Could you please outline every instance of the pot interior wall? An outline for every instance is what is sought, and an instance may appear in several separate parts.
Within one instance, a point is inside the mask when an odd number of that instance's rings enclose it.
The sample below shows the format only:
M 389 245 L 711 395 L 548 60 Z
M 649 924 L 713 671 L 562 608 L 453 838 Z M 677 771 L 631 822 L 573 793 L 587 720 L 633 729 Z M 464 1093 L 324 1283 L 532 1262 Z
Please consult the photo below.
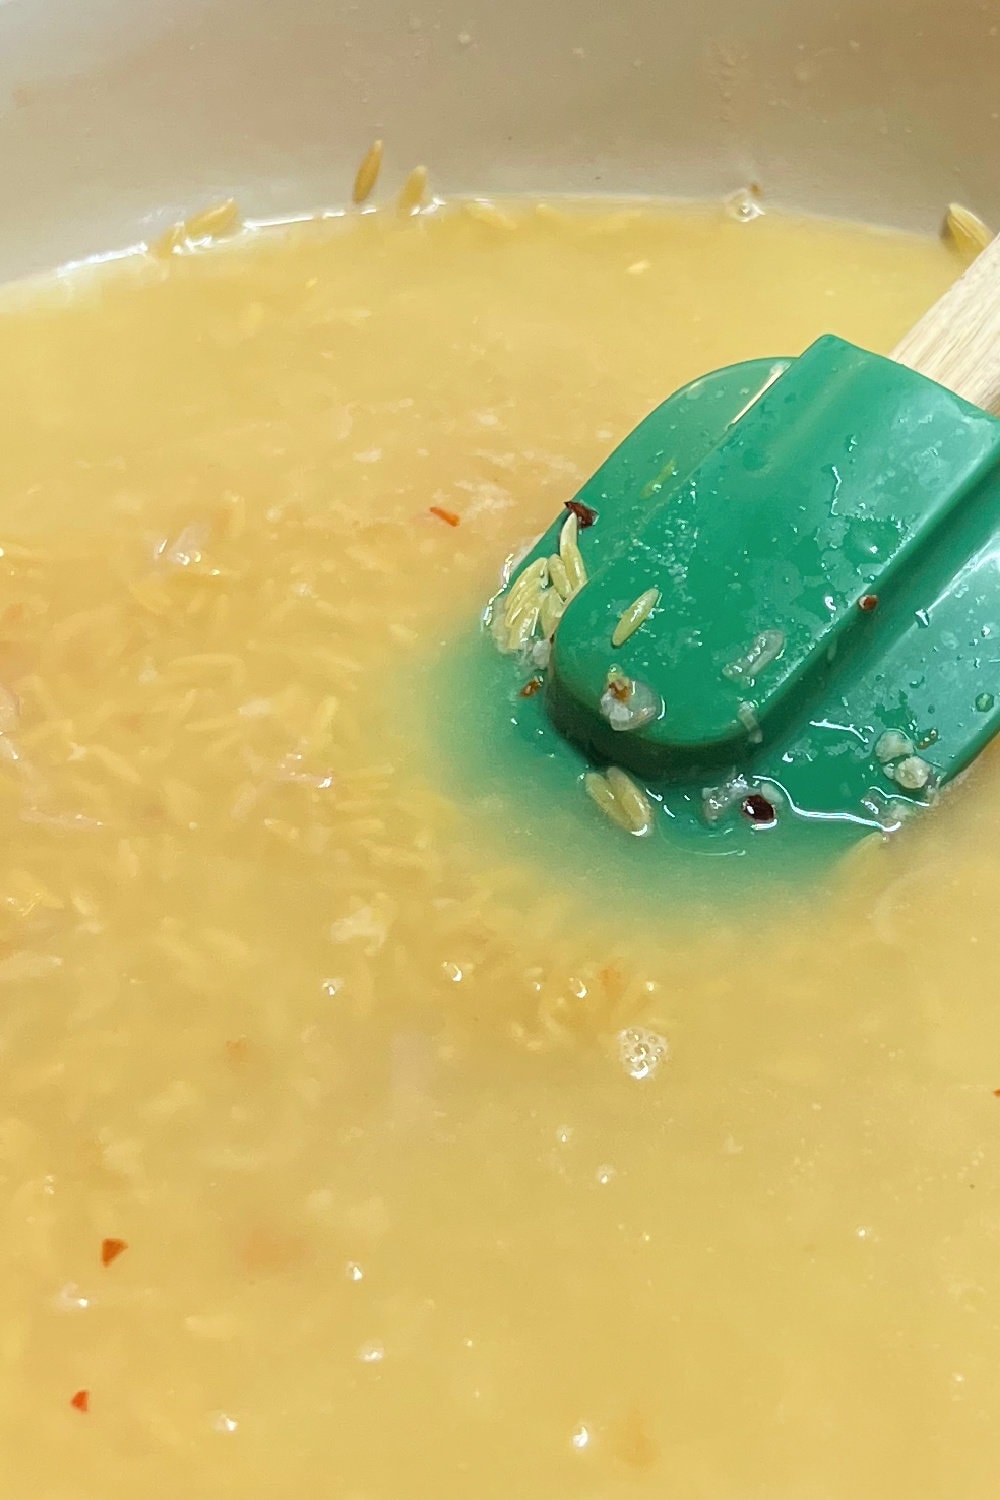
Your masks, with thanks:
M 521 0 L 160 0 L 10 0 L 0 8 L 0 193 L 6 206 L 0 277 L 129 244 L 216 194 L 236 192 L 251 215 L 278 216 L 343 202 L 356 159 L 375 134 L 386 137 L 389 184 L 419 159 L 430 165 L 436 190 L 447 193 L 522 191 L 716 195 L 758 180 L 770 202 L 916 227 L 933 227 L 946 201 L 956 198 L 1000 219 L 1000 95 L 1000 24 L 990 0 L 847 0 L 838 8 L 797 0 L 705 0 L 696 7 L 656 0 L 566 0 L 548 7 Z

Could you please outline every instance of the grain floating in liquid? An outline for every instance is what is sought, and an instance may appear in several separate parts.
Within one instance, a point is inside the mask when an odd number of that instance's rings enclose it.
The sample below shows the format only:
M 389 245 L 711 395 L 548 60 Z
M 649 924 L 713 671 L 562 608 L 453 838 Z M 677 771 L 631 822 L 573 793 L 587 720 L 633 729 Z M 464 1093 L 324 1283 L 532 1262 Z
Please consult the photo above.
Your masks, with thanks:
M 426 166 L 418 165 L 412 169 L 401 190 L 397 202 L 398 213 L 405 216 L 418 212 L 424 202 L 428 183 L 428 170 Z
M 171 256 L 210 242 L 221 240 L 237 235 L 243 227 L 243 215 L 236 198 L 229 198 L 197 211 L 184 220 L 171 226 L 148 246 L 148 254 L 155 259 L 167 259 Z
M 196 212 L 185 221 L 186 238 L 192 242 L 224 238 L 237 233 L 242 227 L 242 216 L 238 201 L 234 198 L 230 198 Z
M 612 766 L 605 773 L 591 772 L 585 774 L 583 781 L 585 792 L 607 817 L 633 835 L 641 837 L 651 832 L 654 820 L 653 807 L 645 792 L 620 768 Z
M 653 809 L 649 798 L 625 771 L 615 766 L 610 766 L 606 773 L 607 782 L 629 822 L 632 831 L 639 836 L 650 831 L 653 823 Z
M 597 772 L 588 772 L 583 779 L 583 785 L 587 795 L 609 819 L 627 832 L 633 833 L 631 818 L 619 800 L 604 774 Z
M 488 228 L 510 234 L 518 229 L 519 223 L 516 215 L 503 209 L 494 202 L 484 199 L 470 199 L 461 204 L 460 210 L 464 217 Z

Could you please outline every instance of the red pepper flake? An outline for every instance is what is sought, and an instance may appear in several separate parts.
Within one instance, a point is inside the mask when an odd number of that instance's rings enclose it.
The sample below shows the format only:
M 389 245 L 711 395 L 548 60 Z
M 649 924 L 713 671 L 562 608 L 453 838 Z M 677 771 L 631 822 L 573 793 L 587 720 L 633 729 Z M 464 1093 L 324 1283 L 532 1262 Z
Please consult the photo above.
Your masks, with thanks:
M 632 688 L 630 683 L 627 679 L 620 677 L 611 677 L 607 684 L 607 689 L 618 702 L 627 702 L 631 695 Z
M 302 1238 L 267 1225 L 261 1225 L 251 1229 L 236 1247 L 236 1254 L 242 1268 L 253 1278 L 280 1274 L 303 1264 L 309 1256 L 308 1245 Z
M 1000 1087 L 992 1091 L 995 1097 L 1000 1098 Z
M 858 601 L 858 606 L 861 611 L 867 613 L 873 612 L 877 609 L 879 601 L 877 595 L 873 594 L 865 594 L 860 597 Z
M 742 802 L 742 810 L 745 816 L 752 822 L 759 825 L 770 824 L 776 822 L 776 811 L 773 805 L 766 797 L 758 793 L 752 793 Z
M 565 503 L 565 508 L 577 517 L 580 530 L 587 529 L 595 523 L 598 517 L 597 511 L 579 501 L 573 500 Z
M 101 1250 L 101 1262 L 104 1267 L 108 1267 L 123 1253 L 129 1248 L 125 1240 L 118 1238 L 106 1238 L 102 1241 Z
M 229 1062 L 235 1066 L 239 1066 L 246 1061 L 249 1050 L 249 1040 L 245 1035 L 225 1041 L 225 1049 Z
M 86 1389 L 80 1389 L 70 1398 L 70 1405 L 78 1411 L 85 1413 L 89 1411 L 90 1397 L 90 1392 Z
M 459 526 L 461 517 L 459 515 L 451 511 L 435 505 L 428 508 L 429 512 L 437 517 L 450 527 L 455 528 Z
M 521 688 L 519 695 L 523 698 L 530 698 L 540 691 L 543 685 L 543 679 L 539 676 L 534 676 Z
M 607 965 L 600 970 L 600 978 L 606 995 L 611 999 L 616 999 L 620 997 L 624 989 L 625 979 L 621 966 L 614 962 Z

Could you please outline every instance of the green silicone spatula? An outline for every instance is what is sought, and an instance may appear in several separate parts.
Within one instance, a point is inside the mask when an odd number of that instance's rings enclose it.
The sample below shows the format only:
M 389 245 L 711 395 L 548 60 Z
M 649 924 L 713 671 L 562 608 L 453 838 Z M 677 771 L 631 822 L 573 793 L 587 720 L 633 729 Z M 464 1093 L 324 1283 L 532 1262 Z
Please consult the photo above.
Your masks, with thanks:
M 846 819 L 864 827 L 892 824 L 902 805 L 926 802 L 1000 731 L 1000 419 L 1000 302 L 1000 244 L 997 239 L 887 359 L 826 336 L 796 359 L 761 359 L 716 371 L 674 393 L 619 446 L 515 569 L 487 613 L 494 640 L 513 666 L 520 712 L 536 714 L 540 742 L 553 728 L 606 783 L 598 798 L 633 833 L 651 830 L 642 808 L 685 806 L 706 833 L 741 815 L 761 830 L 786 819 Z

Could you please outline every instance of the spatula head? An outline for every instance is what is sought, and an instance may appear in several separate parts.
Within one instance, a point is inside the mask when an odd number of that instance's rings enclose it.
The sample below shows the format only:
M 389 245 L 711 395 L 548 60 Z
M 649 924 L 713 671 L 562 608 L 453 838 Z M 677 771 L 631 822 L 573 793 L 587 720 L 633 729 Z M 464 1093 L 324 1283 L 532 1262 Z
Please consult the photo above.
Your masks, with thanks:
M 716 373 L 679 391 L 632 434 L 582 490 L 517 571 L 493 611 L 503 610 L 532 566 L 571 593 L 566 602 L 541 613 L 522 643 L 539 662 L 538 631 L 557 612 L 545 678 L 544 709 L 558 729 L 596 763 L 613 763 L 664 787 L 706 783 L 773 786 L 790 808 L 821 816 L 860 816 L 881 796 L 920 801 L 969 762 L 1000 726 L 1000 454 L 1000 423 L 920 375 L 836 339 L 825 337 L 795 361 L 759 361 Z M 575 580 L 541 560 L 559 556 L 561 542 Z

